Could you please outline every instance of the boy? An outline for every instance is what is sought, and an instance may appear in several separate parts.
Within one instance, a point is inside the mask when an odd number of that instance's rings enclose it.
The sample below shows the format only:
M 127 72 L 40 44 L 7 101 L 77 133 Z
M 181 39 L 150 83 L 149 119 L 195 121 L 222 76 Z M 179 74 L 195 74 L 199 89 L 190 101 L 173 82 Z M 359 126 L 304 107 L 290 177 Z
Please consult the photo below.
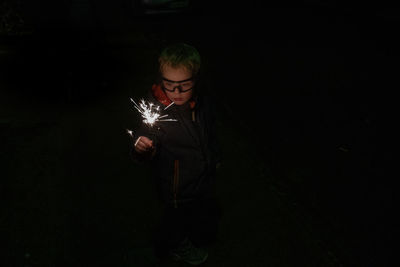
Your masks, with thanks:
M 141 125 L 134 133 L 135 144 L 131 154 L 136 161 L 150 160 L 157 189 L 163 207 L 163 214 L 156 233 L 154 242 L 156 255 L 162 259 L 167 256 L 195 265 L 203 263 L 209 257 L 205 247 L 215 242 L 220 214 L 220 210 L 216 196 L 215 183 L 216 166 L 219 162 L 219 155 L 214 123 L 214 113 L 210 100 L 202 93 L 199 83 L 199 72 L 201 61 L 198 51 L 190 45 L 180 43 L 167 46 L 159 56 L 159 81 L 153 86 L 148 98 L 149 101 L 160 106 L 163 111 L 168 105 L 173 104 L 164 111 L 172 121 L 159 121 L 153 126 Z

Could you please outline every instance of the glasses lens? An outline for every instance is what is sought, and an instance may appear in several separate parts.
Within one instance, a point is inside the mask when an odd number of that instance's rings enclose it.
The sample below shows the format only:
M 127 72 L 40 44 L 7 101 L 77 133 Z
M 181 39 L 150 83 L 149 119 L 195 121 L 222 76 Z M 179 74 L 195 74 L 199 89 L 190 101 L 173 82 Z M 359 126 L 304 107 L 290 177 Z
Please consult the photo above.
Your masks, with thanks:
M 164 89 L 168 90 L 166 91 L 174 92 L 176 88 L 180 92 L 185 92 L 190 90 L 193 88 L 194 82 L 193 80 L 187 80 L 180 82 L 175 82 L 167 80 L 164 79 L 163 82 Z

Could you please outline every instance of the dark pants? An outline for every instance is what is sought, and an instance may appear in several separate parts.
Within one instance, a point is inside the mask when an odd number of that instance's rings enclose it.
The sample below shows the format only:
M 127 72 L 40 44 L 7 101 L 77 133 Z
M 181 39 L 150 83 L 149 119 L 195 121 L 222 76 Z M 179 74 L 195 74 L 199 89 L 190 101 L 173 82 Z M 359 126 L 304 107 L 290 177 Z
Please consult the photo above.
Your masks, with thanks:
M 220 206 L 216 198 L 208 198 L 194 201 L 191 203 L 182 204 L 177 208 L 165 206 L 160 220 L 154 236 L 154 247 L 156 255 L 161 258 L 165 257 L 170 249 L 176 248 L 185 237 L 189 238 L 195 246 L 202 247 L 210 245 L 216 241 L 220 216 L 221 212 Z

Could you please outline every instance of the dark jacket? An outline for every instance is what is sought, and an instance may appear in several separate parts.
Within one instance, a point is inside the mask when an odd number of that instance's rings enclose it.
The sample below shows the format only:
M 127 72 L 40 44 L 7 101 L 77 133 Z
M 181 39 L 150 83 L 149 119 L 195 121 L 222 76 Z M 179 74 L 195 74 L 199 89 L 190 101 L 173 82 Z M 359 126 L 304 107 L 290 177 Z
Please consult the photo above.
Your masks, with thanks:
M 205 197 L 212 197 L 215 192 L 215 174 L 216 166 L 220 159 L 219 148 L 216 135 L 214 107 L 209 98 L 202 96 L 198 96 L 193 100 L 181 106 L 173 105 L 161 113 L 168 114 L 168 119 L 174 119 L 177 121 L 158 121 L 151 127 L 143 123 L 134 133 L 135 140 L 140 136 L 145 136 L 154 141 L 156 149 L 154 154 L 149 157 L 149 155 L 139 154 L 133 149 L 131 154 L 136 161 L 142 161 L 146 159 L 150 159 L 153 173 L 159 195 L 166 204 L 177 207 L 181 203 L 186 203 L 198 198 Z M 149 95 L 148 100 L 160 106 L 162 110 L 168 104 L 168 100 L 159 86 L 153 86 L 152 93 Z

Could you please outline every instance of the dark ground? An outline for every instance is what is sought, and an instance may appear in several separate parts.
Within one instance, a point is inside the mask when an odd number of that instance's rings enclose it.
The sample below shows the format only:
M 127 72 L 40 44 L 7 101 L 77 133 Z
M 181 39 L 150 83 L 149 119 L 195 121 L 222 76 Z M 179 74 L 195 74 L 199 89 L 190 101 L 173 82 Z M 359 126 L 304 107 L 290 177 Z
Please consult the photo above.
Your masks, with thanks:
M 60 25 L 39 28 L 34 34 L 2 38 L 0 46 L 1 72 L 0 104 L 1 172 L 1 241 L 8 247 L 1 259 L 1 266 L 158 266 L 152 254 L 150 240 L 159 215 L 159 208 L 146 165 L 136 165 L 129 158 L 130 141 L 125 130 L 134 127 L 136 114 L 129 102 L 129 97 L 138 98 L 152 85 L 158 52 L 166 43 L 183 40 L 196 46 L 204 59 L 205 79 L 218 103 L 218 128 L 221 139 L 224 162 L 218 174 L 218 190 L 223 213 L 218 241 L 210 250 L 209 261 L 203 266 L 390 266 L 392 253 L 394 183 L 388 169 L 393 163 L 390 124 L 394 99 L 390 93 L 396 73 L 393 67 L 398 54 L 391 32 L 397 29 L 398 17 L 383 16 L 376 10 L 362 13 L 352 9 L 269 9 L 262 13 L 258 9 L 228 10 L 222 16 L 216 11 L 204 15 L 127 19 L 116 14 L 108 20 L 114 22 L 91 29 L 74 29 Z M 185 266 L 169 262 L 165 266 Z M 247 13 L 254 14 L 251 18 L 242 18 Z

